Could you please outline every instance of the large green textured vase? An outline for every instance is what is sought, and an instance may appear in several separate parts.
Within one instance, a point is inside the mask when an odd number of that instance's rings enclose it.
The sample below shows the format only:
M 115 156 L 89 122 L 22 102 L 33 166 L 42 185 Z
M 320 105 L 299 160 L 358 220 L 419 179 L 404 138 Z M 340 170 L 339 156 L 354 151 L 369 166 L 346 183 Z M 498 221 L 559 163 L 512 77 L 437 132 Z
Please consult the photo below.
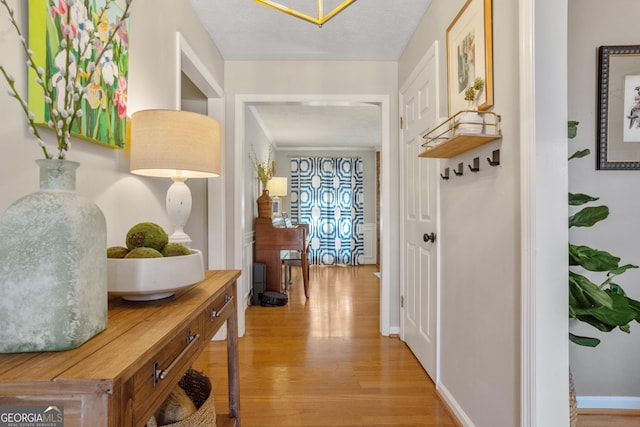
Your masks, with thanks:
M 40 191 L 25 196 L 10 206 L 0 219 L 0 353 L 59 351 L 78 347 L 107 327 L 106 222 L 104 216 L 95 203 L 77 195 L 75 191 L 77 162 L 62 160 L 37 160 L 40 170 Z

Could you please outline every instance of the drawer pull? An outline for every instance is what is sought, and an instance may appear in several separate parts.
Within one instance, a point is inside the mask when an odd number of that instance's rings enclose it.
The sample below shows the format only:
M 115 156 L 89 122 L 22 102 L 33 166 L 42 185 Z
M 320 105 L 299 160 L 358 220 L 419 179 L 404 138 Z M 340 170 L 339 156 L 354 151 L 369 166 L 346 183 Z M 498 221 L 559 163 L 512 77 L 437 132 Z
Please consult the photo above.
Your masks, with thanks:
M 225 303 L 219 310 L 211 309 L 211 318 L 212 322 L 215 318 L 219 317 L 226 307 L 233 301 L 234 297 L 229 295 L 225 295 Z
M 155 387 L 159 380 L 165 380 L 170 373 L 170 372 L 176 365 L 180 360 L 197 342 L 201 335 L 199 334 L 192 335 L 190 329 L 187 333 L 187 344 L 183 350 L 176 357 L 165 370 L 159 369 L 157 362 L 153 364 L 153 386 Z

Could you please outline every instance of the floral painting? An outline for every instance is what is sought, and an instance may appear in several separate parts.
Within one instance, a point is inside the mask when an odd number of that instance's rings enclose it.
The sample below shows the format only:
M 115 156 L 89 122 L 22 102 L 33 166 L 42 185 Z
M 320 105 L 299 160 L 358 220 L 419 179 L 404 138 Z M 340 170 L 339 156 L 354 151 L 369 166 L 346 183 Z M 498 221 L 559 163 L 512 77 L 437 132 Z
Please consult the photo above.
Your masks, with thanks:
M 472 85 L 477 77 L 484 81 L 484 90 L 476 94 L 476 109 L 484 111 L 493 106 L 493 67 L 492 44 L 492 0 L 467 0 L 458 14 L 446 30 L 447 56 L 447 69 L 449 112 L 450 116 L 469 107 L 465 92 L 468 86 Z
M 35 114 L 36 123 L 46 124 L 69 104 L 69 96 L 80 102 L 80 114 L 74 115 L 71 131 L 74 136 L 114 147 L 123 148 L 125 144 L 128 64 L 128 17 L 122 26 L 119 21 L 128 4 L 128 0 L 29 0 L 29 47 L 33 54 L 33 60 L 45 70 L 46 84 L 54 101 L 46 100 L 42 89 L 30 79 L 28 98 L 29 109 Z M 75 84 L 67 79 L 67 73 L 75 78 Z

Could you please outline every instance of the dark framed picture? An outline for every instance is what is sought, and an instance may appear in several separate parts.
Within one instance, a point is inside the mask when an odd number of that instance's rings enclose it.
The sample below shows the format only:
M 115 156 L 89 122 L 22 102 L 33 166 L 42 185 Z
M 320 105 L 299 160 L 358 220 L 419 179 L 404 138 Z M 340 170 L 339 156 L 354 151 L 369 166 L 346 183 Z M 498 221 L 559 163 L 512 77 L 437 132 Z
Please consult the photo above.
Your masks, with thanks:
M 629 45 L 627 46 L 600 46 L 598 52 L 598 101 L 597 146 L 597 170 L 640 170 L 640 45 Z
M 468 0 L 449 26 L 446 32 L 447 56 L 447 68 L 449 111 L 449 116 L 471 107 L 480 110 L 486 110 L 493 106 L 493 67 L 492 44 L 492 0 Z M 484 88 L 479 92 L 475 101 L 476 105 L 470 106 L 469 102 L 465 100 L 465 89 L 472 84 L 476 78 L 481 78 L 484 82 Z

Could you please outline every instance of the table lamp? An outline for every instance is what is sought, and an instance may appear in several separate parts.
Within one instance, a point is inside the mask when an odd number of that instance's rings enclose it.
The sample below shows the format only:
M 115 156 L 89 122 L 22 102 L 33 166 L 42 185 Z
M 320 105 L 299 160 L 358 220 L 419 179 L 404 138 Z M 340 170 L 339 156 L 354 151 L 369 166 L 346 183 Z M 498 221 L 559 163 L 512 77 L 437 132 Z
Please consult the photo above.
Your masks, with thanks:
M 185 182 L 189 178 L 205 178 L 219 176 L 220 170 L 220 123 L 214 119 L 204 115 L 186 111 L 172 110 L 142 110 L 133 114 L 131 120 L 131 146 L 130 169 L 131 173 L 144 176 L 169 177 L 174 181 L 167 191 L 166 204 L 167 212 L 173 227 L 173 232 L 169 237 L 169 242 L 181 243 L 190 248 L 191 238 L 183 231 L 190 215 L 192 204 L 191 192 Z
M 267 187 L 269 194 L 272 198 L 273 204 L 273 214 L 277 216 L 281 216 L 281 202 L 280 197 L 287 195 L 288 186 L 287 177 L 272 177 L 267 183 Z

